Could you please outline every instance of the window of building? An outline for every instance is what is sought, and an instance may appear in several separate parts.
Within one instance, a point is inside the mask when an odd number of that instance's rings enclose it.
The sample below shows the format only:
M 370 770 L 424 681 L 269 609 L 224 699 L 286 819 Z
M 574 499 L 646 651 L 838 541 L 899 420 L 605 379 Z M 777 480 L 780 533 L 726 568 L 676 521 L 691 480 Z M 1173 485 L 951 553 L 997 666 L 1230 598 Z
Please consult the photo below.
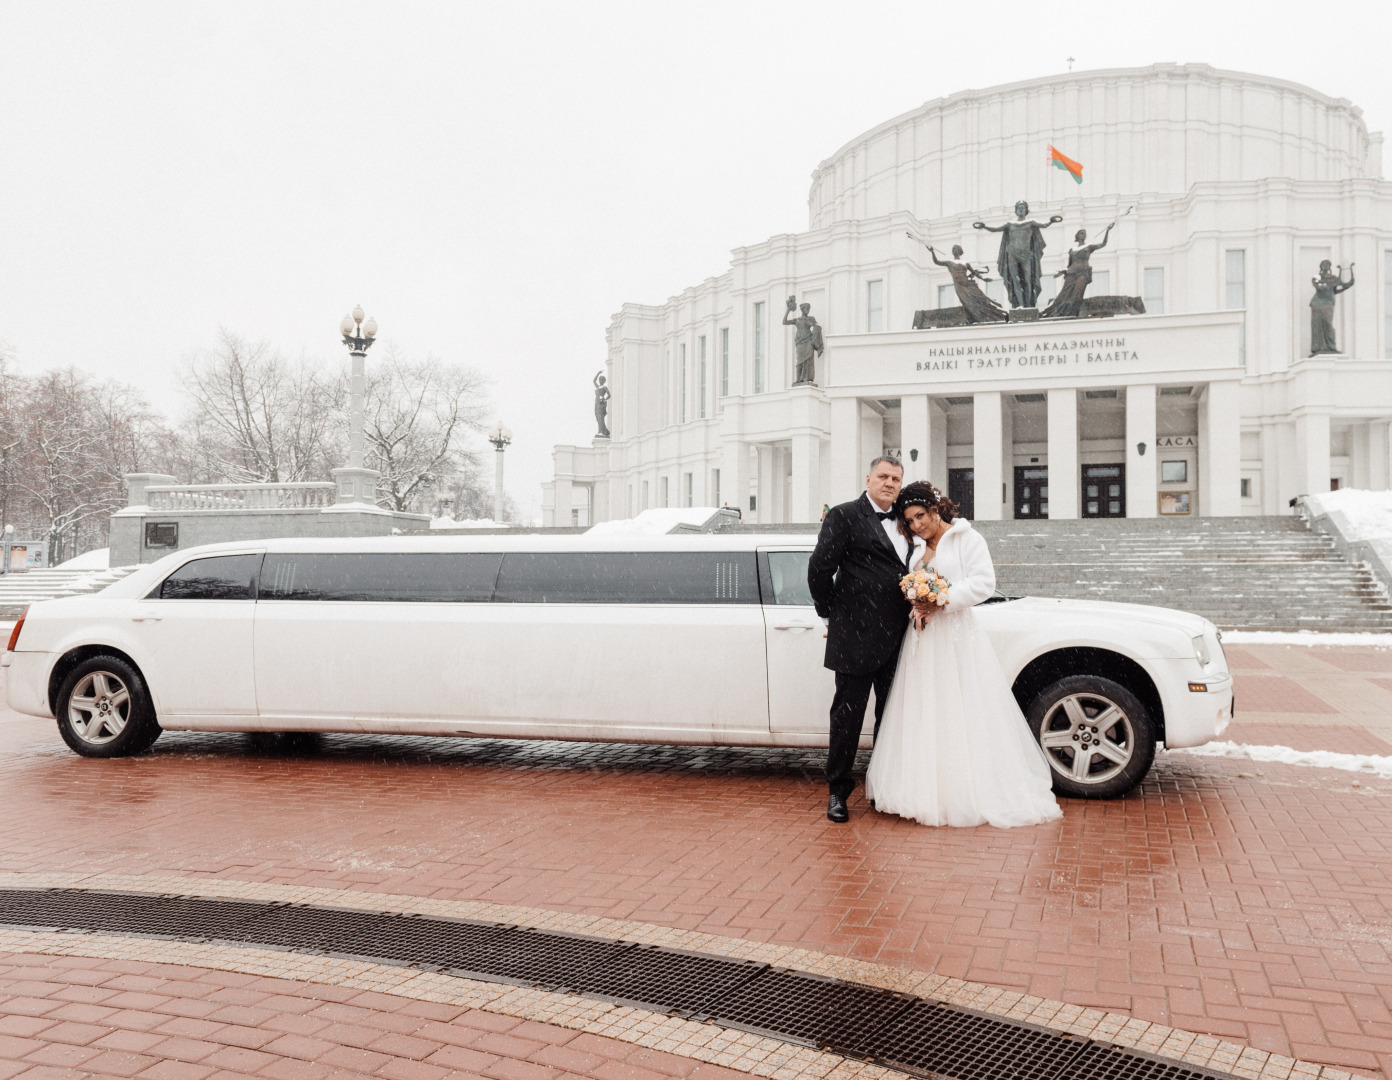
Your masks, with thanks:
M 950 284 L 940 284 L 937 288 L 937 307 L 941 309 L 949 307 L 957 306 L 957 298 L 955 292 L 954 286 Z
M 641 502 L 640 511 L 648 509 L 649 507 L 650 492 L 649 481 L 643 480 L 641 486 Z
M 727 327 L 720 330 L 720 396 L 729 396 L 729 329 Z
M 998 278 L 993 278 L 986 283 L 985 294 L 991 299 L 995 301 L 1005 308 L 1007 301 L 1004 282 Z
M 688 508 L 693 507 L 694 490 L 693 473 L 685 472 L 683 479 L 683 505 Z
M 494 596 L 496 602 L 534 603 L 651 604 L 757 604 L 759 600 L 755 554 L 750 552 L 513 553 L 505 555 Z
M 1161 314 L 1165 312 L 1164 279 L 1165 273 L 1163 267 L 1146 267 L 1143 271 L 1143 290 L 1142 297 L 1147 314 Z
M 1161 483 L 1188 483 L 1187 466 L 1187 461 L 1183 460 L 1161 462 Z
M 159 599 L 208 600 L 255 600 L 257 595 L 257 578 L 262 562 L 261 554 L 249 554 L 196 559 L 183 565 L 162 582 L 157 594 Z
M 712 470 L 712 481 L 713 505 L 719 507 L 723 505 L 721 498 L 721 470 L 717 468 Z
M 1058 279 L 1054 277 L 1052 273 L 1044 273 L 1041 280 L 1041 289 L 1036 302 L 1036 306 L 1040 311 L 1047 307 L 1056 298 Z
M 664 508 L 669 507 L 669 478 L 664 476 L 659 479 L 659 507 Z
M 1245 272 L 1245 250 L 1235 249 L 1225 251 L 1225 307 L 1230 310 L 1246 310 Z M 1244 319 L 1239 332 L 1239 359 L 1242 366 L 1246 367 L 1246 320 Z
M 697 396 L 698 401 L 697 412 L 698 417 L 704 419 L 707 414 L 707 337 L 703 335 L 698 338 L 698 373 Z
M 634 494 L 634 487 L 630 483 L 627 487 L 627 498 L 626 503 L 627 511 L 627 515 L 630 519 L 635 515 Z
M 754 303 L 754 394 L 762 393 L 764 389 L 766 334 L 766 303 L 762 301 Z
M 1251 498 L 1251 479 L 1243 477 L 1240 481 L 1240 493 L 1242 499 Z
M 369 602 L 489 602 L 503 556 L 499 553 L 381 553 L 342 552 L 336 553 L 268 553 L 262 573 L 261 600 Z
M 867 332 L 880 332 L 884 329 L 883 290 L 883 279 L 867 281 L 867 315 L 866 324 Z
M 1384 292 L 1384 358 L 1392 358 L 1392 249 L 1385 253 Z
M 679 421 L 684 423 L 687 419 L 687 388 L 688 384 L 687 369 L 687 345 L 683 342 L 679 347 Z
M 1092 269 L 1092 280 L 1087 290 L 1088 295 L 1099 296 L 1111 295 L 1110 278 L 1110 271 L 1106 269 Z

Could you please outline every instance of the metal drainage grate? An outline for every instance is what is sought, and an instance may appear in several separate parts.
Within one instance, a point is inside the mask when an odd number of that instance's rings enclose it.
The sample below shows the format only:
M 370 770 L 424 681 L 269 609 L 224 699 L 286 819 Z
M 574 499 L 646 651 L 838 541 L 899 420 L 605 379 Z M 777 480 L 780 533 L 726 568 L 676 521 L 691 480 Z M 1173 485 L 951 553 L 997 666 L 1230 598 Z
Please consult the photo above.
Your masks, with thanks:
M 1090 1043 L 1055 1080 L 1231 1080 L 1230 1076 L 1185 1063 L 1097 1043 Z
M 577 992 L 621 1004 L 653 1009 L 655 1003 L 661 1003 L 661 1011 L 680 1017 L 707 1019 L 715 1001 L 752 980 L 769 968 L 767 964 L 729 959 L 650 946 L 637 946 L 611 957 L 581 977 L 572 979 L 571 984 Z
M 771 969 L 719 1001 L 711 1012 L 716 1023 L 811 1046 L 841 1050 L 851 1047 L 868 1033 L 878 1030 L 918 999 L 880 989 L 783 969 Z
M 548 988 L 742 1029 L 773 1038 L 834 1051 L 937 1080 L 1232 1080 L 1227 1075 L 1002 1018 L 871 987 L 747 961 L 493 923 L 319 907 L 146 894 L 0 889 L 0 924 L 39 929 L 73 930 L 199 941 L 213 940 L 306 953 L 349 956 L 493 981 Z

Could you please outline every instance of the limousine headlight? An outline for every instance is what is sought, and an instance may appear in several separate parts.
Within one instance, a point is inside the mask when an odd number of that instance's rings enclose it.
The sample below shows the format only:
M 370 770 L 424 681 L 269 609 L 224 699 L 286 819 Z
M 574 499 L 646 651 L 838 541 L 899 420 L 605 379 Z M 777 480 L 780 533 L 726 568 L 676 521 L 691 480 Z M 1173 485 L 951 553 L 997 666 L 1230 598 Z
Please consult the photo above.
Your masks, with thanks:
M 1211 661 L 1209 650 L 1205 639 L 1203 635 L 1199 635 L 1192 638 L 1192 642 L 1196 659 L 1201 667 L 1207 667 Z

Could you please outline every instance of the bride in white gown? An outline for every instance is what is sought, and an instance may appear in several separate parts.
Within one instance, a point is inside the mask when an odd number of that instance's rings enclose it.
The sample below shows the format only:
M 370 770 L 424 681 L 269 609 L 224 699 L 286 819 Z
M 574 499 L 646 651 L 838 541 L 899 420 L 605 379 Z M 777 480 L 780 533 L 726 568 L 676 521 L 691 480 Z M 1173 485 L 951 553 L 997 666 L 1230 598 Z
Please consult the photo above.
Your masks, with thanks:
M 929 825 L 1010 827 L 1048 822 L 1063 816 L 1051 790 L 1050 769 L 1033 737 L 973 608 L 994 593 L 995 574 L 985 540 L 930 483 L 916 482 L 904 488 L 895 507 L 915 546 L 909 566 L 927 565 L 949 582 L 947 604 L 928 613 L 924 629 L 909 626 L 868 769 L 866 791 L 875 808 Z

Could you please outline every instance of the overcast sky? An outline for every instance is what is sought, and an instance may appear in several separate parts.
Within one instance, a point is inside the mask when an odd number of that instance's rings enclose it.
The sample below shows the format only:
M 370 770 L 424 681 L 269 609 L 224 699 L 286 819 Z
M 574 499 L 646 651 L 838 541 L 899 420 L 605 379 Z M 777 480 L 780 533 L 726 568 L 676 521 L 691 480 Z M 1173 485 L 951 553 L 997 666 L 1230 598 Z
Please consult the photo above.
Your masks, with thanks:
M 656 303 L 727 268 L 730 248 L 805 229 L 810 171 L 851 137 L 923 102 L 956 91 L 1077 69 L 1192 61 L 1291 79 L 1361 105 L 1371 131 L 1392 128 L 1392 82 L 1387 75 L 1388 4 L 1086 3 L 662 3 L 274 2 L 66 3 L 0 1 L 0 338 L 27 372 L 67 363 L 134 384 L 176 419 L 178 363 L 226 328 L 294 354 L 347 359 L 335 331 L 342 314 L 360 301 L 398 348 L 477 366 L 491 378 L 492 411 L 514 429 L 506 486 L 526 512 L 537 514 L 554 442 L 587 442 L 594 431 L 590 380 L 605 360 L 604 328 L 623 301 Z

